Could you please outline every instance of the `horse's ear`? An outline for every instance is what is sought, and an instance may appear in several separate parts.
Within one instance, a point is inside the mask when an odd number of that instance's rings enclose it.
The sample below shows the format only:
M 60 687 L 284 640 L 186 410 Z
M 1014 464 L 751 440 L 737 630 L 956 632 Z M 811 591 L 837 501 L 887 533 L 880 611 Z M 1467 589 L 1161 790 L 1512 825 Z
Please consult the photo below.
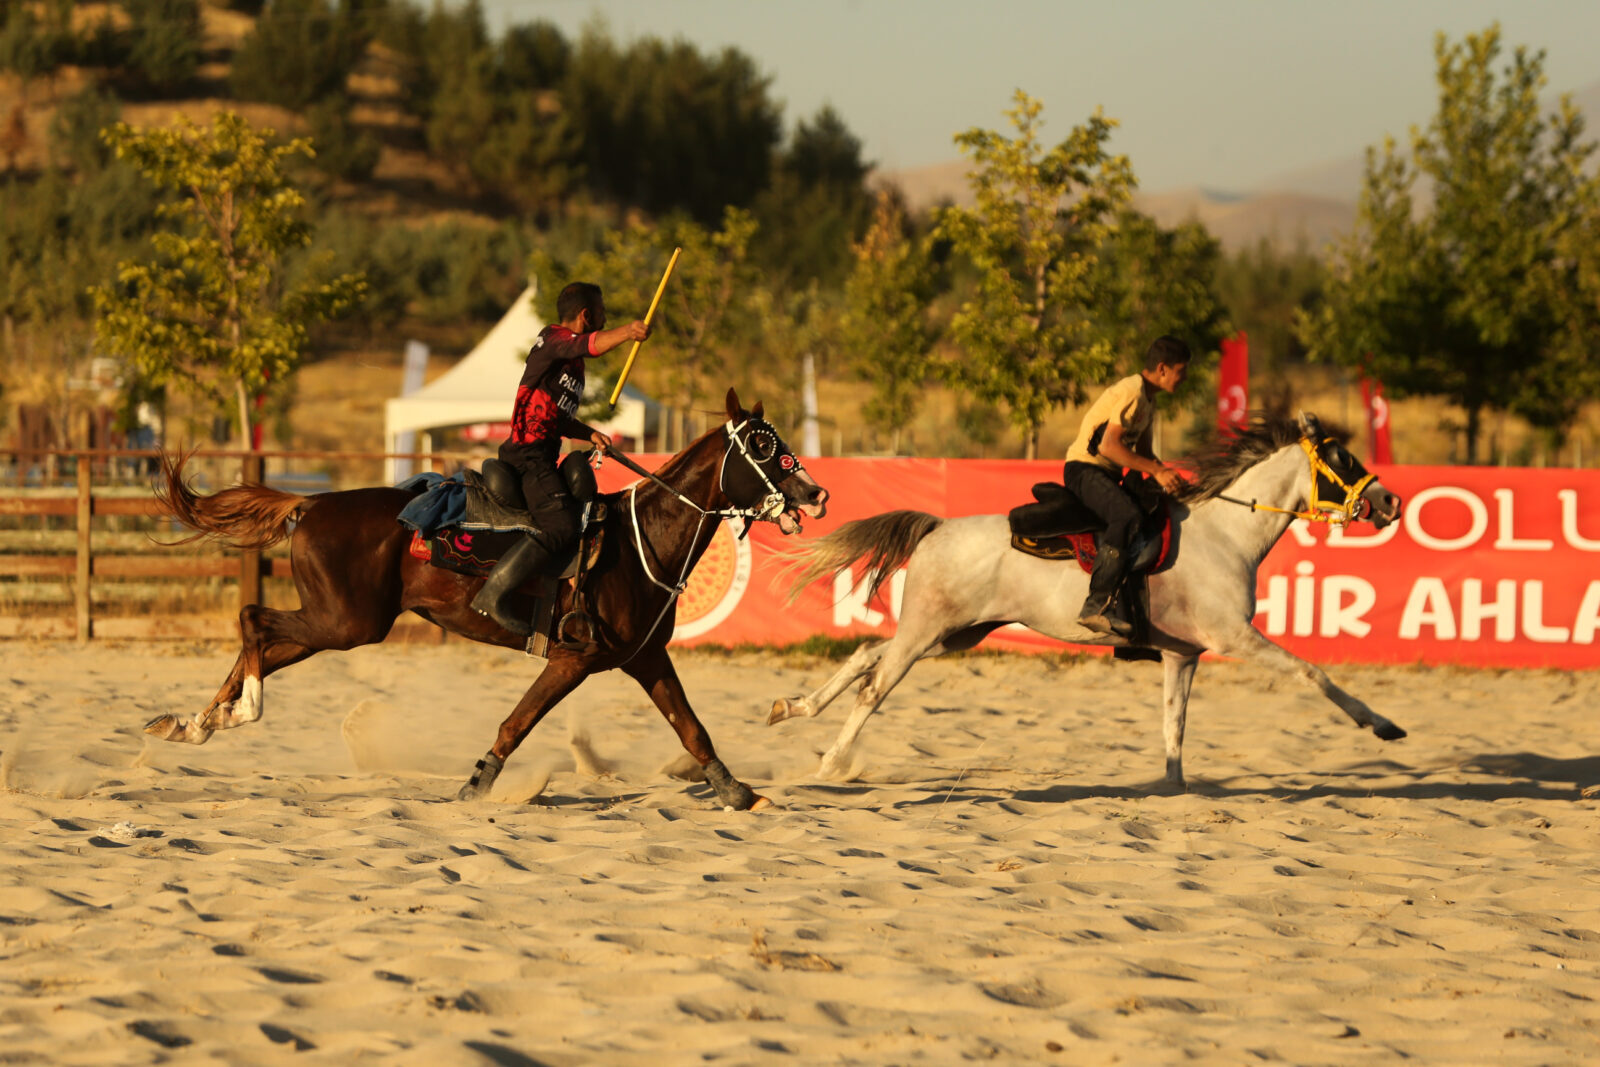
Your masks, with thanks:
M 764 418 L 764 406 L 762 401 L 757 401 L 751 410 L 751 416 L 756 419 L 760 419 Z
M 1302 411 L 1298 413 L 1298 424 L 1301 435 L 1309 437 L 1320 437 L 1320 425 L 1317 417 L 1313 414 Z
M 735 389 L 730 387 L 726 396 L 726 413 L 730 422 L 741 422 L 742 408 Z

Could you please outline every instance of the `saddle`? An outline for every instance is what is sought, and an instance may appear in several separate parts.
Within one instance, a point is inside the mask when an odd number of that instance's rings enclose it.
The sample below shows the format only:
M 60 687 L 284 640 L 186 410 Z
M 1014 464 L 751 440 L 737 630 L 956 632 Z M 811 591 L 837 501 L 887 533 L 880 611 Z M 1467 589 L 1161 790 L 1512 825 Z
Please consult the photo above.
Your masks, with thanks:
M 1013 509 L 1008 513 L 1012 548 L 1031 556 L 1049 560 L 1075 559 L 1085 572 L 1092 572 L 1104 523 L 1064 486 L 1057 483 L 1037 483 L 1030 489 L 1036 501 Z M 1171 552 L 1171 519 L 1166 497 L 1153 480 L 1136 471 L 1128 471 L 1122 483 L 1138 505 L 1142 520 L 1130 546 L 1131 566 L 1118 596 L 1135 628 L 1128 645 L 1112 649 L 1117 659 L 1160 659 L 1158 652 L 1142 647 L 1149 639 L 1149 615 L 1146 576 L 1165 565 Z
M 1028 555 L 1051 560 L 1076 559 L 1084 571 L 1091 572 L 1104 523 L 1069 490 L 1059 483 L 1038 483 L 1030 488 L 1036 502 L 1012 509 L 1008 514 L 1012 547 Z M 1171 549 L 1171 522 L 1166 498 L 1154 481 L 1137 472 L 1129 471 L 1121 483 L 1134 499 L 1143 518 L 1130 546 L 1131 573 L 1144 575 L 1165 565 Z
M 439 521 L 427 528 L 403 511 L 401 520 L 414 527 L 409 549 L 412 556 L 436 566 L 473 577 L 485 577 L 517 542 L 538 530 L 537 519 L 527 510 L 517 470 L 499 459 L 485 459 L 482 473 L 465 471 L 459 481 L 441 481 L 406 510 L 433 511 Z M 584 453 L 571 453 L 557 466 L 572 496 L 581 506 L 580 534 L 572 550 L 554 557 L 548 567 L 518 589 L 535 600 L 532 618 L 535 632 L 526 649 L 530 655 L 544 657 L 551 642 L 581 650 L 594 647 L 594 617 L 584 609 L 583 580 L 601 556 L 609 500 L 599 493 L 597 481 Z M 569 611 L 557 618 L 564 583 L 570 581 Z M 438 493 L 452 494 L 460 499 L 430 505 L 425 496 Z

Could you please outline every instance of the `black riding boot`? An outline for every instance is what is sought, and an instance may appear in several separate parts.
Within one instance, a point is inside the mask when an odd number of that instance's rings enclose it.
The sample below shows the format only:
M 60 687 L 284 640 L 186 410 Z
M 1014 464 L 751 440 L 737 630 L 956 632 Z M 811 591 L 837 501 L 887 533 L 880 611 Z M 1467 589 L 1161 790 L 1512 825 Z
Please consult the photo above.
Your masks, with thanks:
M 1089 592 L 1077 621 L 1079 625 L 1101 634 L 1128 637 L 1133 633 L 1133 625 L 1126 617 L 1118 599 L 1118 594 L 1129 567 L 1127 551 L 1104 545 L 1098 553 L 1091 574 Z
M 507 607 L 507 600 L 525 581 L 540 571 L 551 555 L 543 545 L 530 536 L 524 536 L 497 564 L 471 603 L 472 609 L 492 618 L 506 630 L 523 637 L 532 636 L 533 629 L 530 620 L 513 615 Z

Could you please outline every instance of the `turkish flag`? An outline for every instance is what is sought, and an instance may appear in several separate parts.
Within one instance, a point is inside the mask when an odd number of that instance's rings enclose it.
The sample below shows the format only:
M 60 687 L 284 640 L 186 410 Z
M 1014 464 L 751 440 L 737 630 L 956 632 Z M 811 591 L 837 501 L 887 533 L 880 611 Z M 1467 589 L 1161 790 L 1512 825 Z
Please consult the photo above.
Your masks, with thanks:
M 1224 432 L 1244 422 L 1248 406 L 1248 347 L 1247 336 L 1242 330 L 1235 337 L 1222 339 L 1218 381 L 1218 429 Z
M 1361 391 L 1369 429 L 1370 461 L 1375 464 L 1390 464 L 1394 463 L 1390 434 L 1390 410 L 1388 400 L 1383 396 L 1381 383 L 1363 373 L 1360 383 Z

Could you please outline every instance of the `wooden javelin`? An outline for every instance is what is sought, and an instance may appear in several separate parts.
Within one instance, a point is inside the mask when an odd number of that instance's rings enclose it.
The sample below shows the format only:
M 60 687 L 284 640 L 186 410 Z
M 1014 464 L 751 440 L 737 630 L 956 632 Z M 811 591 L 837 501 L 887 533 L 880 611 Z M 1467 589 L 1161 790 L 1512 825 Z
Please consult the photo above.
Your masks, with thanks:
M 644 321 L 647 329 L 651 323 L 655 312 L 681 251 L 681 247 L 675 247 L 647 312 Z M 626 360 L 620 376 L 610 398 L 610 405 L 615 408 L 640 347 L 643 341 L 635 341 Z

